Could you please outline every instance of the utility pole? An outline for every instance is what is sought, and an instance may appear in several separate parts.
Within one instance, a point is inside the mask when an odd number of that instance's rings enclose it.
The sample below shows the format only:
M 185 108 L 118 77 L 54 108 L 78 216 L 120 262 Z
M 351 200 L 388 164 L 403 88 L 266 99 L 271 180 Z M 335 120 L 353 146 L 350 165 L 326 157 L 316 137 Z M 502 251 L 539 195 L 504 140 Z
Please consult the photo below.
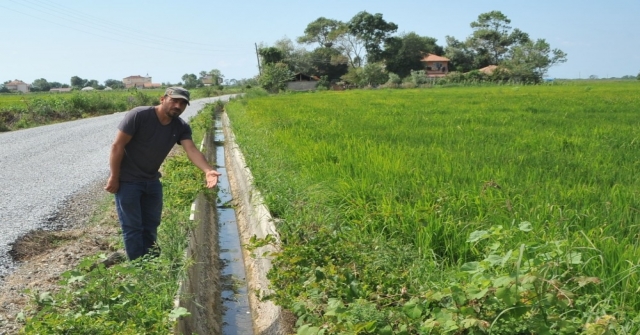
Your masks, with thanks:
M 261 75 L 261 68 L 259 56 L 257 45 L 258 44 L 254 43 L 256 51 L 256 56 L 257 58 L 259 71 L 259 75 Z

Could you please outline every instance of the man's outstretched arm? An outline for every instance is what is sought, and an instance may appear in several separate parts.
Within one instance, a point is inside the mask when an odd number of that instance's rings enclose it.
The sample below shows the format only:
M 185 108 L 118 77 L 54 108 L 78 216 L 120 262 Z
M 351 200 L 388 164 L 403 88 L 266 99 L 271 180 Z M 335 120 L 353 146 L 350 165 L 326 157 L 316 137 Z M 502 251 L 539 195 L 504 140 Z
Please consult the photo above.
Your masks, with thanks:
M 218 182 L 218 178 L 221 174 L 212 168 L 206 160 L 204 156 L 196 147 L 192 140 L 186 139 L 180 142 L 186 153 L 191 162 L 199 168 L 204 172 L 208 188 L 212 188 L 216 186 Z

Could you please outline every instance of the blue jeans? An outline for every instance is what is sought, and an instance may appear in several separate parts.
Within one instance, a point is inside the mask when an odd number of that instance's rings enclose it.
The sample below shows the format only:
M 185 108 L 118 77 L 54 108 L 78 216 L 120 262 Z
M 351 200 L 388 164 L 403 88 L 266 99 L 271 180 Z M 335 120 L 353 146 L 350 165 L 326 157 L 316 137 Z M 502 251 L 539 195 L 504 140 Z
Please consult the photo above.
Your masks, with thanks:
M 157 236 L 157 229 L 160 224 L 163 202 L 162 183 L 158 180 L 153 181 L 131 182 L 120 182 L 120 187 L 115 196 L 116 207 L 123 235 L 126 254 L 130 260 L 138 258 L 148 253 L 150 249 L 155 247 Z

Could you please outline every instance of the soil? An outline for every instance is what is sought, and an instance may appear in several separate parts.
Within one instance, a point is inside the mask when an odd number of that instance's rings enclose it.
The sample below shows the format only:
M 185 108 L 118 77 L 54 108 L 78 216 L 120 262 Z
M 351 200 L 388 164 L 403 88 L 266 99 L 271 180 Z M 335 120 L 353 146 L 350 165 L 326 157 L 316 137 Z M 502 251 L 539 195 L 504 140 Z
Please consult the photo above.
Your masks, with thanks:
M 117 250 L 120 237 L 115 207 L 105 191 L 101 189 L 102 183 L 96 183 L 91 190 L 82 193 L 67 201 L 57 216 L 55 230 L 36 230 L 25 235 L 15 242 L 10 253 L 19 266 L 15 271 L 0 281 L 0 335 L 18 334 L 24 323 L 18 317 L 22 311 L 28 312 L 30 308 L 31 298 L 35 292 L 54 292 L 58 290 L 61 274 L 76 267 L 84 258 L 104 253 L 108 256 Z

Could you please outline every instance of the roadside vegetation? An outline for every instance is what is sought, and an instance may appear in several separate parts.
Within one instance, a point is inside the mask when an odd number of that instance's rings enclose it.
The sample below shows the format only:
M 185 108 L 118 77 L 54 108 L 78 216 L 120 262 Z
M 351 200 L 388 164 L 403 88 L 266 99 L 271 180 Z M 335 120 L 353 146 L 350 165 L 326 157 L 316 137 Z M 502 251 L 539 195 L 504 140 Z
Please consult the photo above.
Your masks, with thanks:
M 274 293 L 266 297 L 297 315 L 297 334 L 637 334 L 640 330 L 640 280 L 640 185 L 637 177 L 640 100 L 637 81 L 617 82 L 566 82 L 561 85 L 448 87 L 431 89 L 332 91 L 268 96 L 254 92 L 226 105 L 236 138 L 277 225 L 283 246 L 269 275 Z
M 159 103 L 159 99 L 164 93 L 164 89 L 129 89 L 127 90 L 99 91 L 75 91 L 68 93 L 50 93 L 46 92 L 21 94 L 0 94 L 0 132 L 29 128 L 53 123 L 69 121 L 83 118 L 103 115 L 126 111 L 138 106 L 151 106 Z M 190 90 L 194 99 L 237 93 L 244 91 L 242 87 L 222 89 L 218 87 L 202 87 Z
M 164 334 L 171 333 L 177 318 L 189 314 L 184 308 L 174 308 L 174 298 L 177 293 L 179 281 L 183 278 L 185 269 L 191 265 L 184 257 L 188 234 L 193 224 L 189 219 L 190 205 L 199 192 L 213 192 L 205 188 L 202 173 L 189 162 L 183 152 L 167 160 L 163 166 L 164 207 L 162 224 L 159 229 L 159 244 L 162 250 L 158 258 L 145 258 L 131 262 L 120 263 L 107 268 L 101 263 L 108 255 L 96 255 L 83 260 L 77 268 L 62 275 L 59 291 L 53 292 L 28 292 L 32 298 L 31 304 L 19 317 L 25 324 L 22 332 L 26 334 Z M 213 116 L 215 105 L 210 105 L 189 122 L 194 130 L 194 141 L 200 142 L 206 131 L 213 128 Z M 119 240 L 120 249 L 124 248 Z

